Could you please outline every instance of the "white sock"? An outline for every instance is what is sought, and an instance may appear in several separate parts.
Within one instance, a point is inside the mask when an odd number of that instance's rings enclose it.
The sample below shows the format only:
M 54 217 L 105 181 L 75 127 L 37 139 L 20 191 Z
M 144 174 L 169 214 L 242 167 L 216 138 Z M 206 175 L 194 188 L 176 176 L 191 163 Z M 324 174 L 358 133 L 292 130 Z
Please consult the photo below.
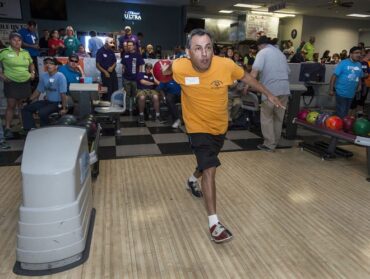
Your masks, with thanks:
M 209 224 L 209 228 L 210 228 L 219 222 L 217 215 L 218 214 L 216 214 L 208 216 Z
M 197 180 L 197 178 L 193 175 L 191 175 L 188 180 L 191 182 L 196 182 Z
M 139 112 L 140 116 L 144 116 L 144 113 L 140 113 Z
M 160 113 L 156 113 L 156 117 L 159 117 L 160 115 Z

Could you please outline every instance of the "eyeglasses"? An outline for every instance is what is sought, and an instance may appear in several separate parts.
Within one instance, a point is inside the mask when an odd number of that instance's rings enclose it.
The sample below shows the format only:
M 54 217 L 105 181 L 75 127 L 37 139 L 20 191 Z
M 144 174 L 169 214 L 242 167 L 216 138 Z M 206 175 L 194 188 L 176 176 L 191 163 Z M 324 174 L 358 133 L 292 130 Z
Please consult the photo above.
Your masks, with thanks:
M 44 62 L 45 65 L 49 65 L 47 64 L 53 65 L 57 65 L 52 61 L 48 61 Z
M 71 62 L 78 63 L 78 60 L 71 60 L 73 59 L 69 60 Z

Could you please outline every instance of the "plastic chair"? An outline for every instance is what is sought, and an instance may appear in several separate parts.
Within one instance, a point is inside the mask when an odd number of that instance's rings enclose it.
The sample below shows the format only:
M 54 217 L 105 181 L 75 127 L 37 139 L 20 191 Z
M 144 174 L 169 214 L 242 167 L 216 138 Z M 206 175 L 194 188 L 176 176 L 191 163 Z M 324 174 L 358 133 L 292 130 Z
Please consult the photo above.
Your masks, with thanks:
M 257 95 L 255 93 L 249 92 L 247 95 L 242 97 L 242 108 L 249 111 L 255 111 L 253 112 L 259 111 L 260 107 L 259 106 L 259 99 Z
M 113 93 L 111 97 L 110 106 L 99 106 L 94 108 L 94 110 L 97 114 L 97 118 L 99 118 L 99 116 L 108 117 L 112 119 L 112 120 L 115 124 L 116 135 L 121 133 L 120 128 L 120 115 L 125 112 L 126 108 L 126 93 L 123 88 L 119 90 L 118 90 Z
M 260 109 L 260 100 L 257 94 L 249 91 L 247 95 L 242 97 L 242 106 L 241 104 L 242 109 L 247 111 L 247 119 L 249 130 L 252 126 L 258 125 L 259 121 L 257 118 L 258 118 L 258 114 L 257 114 Z

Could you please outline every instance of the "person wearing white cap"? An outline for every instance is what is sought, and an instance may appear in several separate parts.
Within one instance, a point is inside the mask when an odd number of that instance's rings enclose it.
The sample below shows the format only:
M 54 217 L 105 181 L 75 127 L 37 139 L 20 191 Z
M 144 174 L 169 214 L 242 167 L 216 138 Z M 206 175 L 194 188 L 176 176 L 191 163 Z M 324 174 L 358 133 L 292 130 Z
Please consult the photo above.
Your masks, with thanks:
M 114 91 L 118 90 L 118 83 L 117 74 L 115 70 L 117 61 L 115 54 L 113 50 L 115 47 L 113 38 L 107 36 L 104 46 L 100 48 L 97 52 L 96 57 L 96 65 L 97 69 L 101 72 L 101 77 L 103 85 L 107 87 L 108 91 L 104 99 L 109 100 L 111 96 Z
M 121 35 L 118 40 L 119 42 L 119 48 L 122 53 L 124 41 L 125 42 L 131 41 L 134 43 L 135 49 L 136 52 L 140 53 L 140 47 L 141 49 L 140 42 L 140 41 L 137 36 L 132 34 L 132 30 L 130 26 L 125 26 L 123 31 L 124 35 Z

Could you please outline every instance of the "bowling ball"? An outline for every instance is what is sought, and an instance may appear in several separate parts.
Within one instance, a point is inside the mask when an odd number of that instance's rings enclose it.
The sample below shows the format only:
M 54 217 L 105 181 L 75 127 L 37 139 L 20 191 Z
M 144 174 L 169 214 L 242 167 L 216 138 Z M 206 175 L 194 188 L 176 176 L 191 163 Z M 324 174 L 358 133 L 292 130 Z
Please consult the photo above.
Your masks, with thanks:
M 75 116 L 70 114 L 65 114 L 67 115 L 63 115 L 58 121 L 57 124 L 62 125 L 76 125 L 77 121 L 76 117 Z
M 316 111 L 312 111 L 308 113 L 306 117 L 306 121 L 311 124 L 315 124 L 317 117 L 318 119 L 319 114 L 320 113 Z
M 92 122 L 90 126 L 91 133 L 95 135 L 97 131 L 97 123 L 96 122 Z
M 319 115 L 316 120 L 315 124 L 322 127 L 325 127 L 325 121 L 329 116 L 330 118 L 331 114 L 327 112 L 324 112 L 320 114 Z
M 362 136 L 366 136 L 369 134 L 370 130 L 370 123 L 367 119 L 363 118 L 359 118 L 354 122 L 353 127 L 353 132 L 357 135 Z
M 310 111 L 307 109 L 303 109 L 301 110 L 300 110 L 297 116 L 298 119 L 303 120 L 305 121 L 307 116 Z
M 348 133 L 352 133 L 353 125 L 356 120 L 357 119 L 353 116 L 345 116 L 343 119 L 343 130 Z
M 171 61 L 169 60 L 160 60 L 156 62 L 153 67 L 153 74 L 155 78 L 159 81 L 164 83 L 168 82 L 172 80 L 172 74 L 170 75 L 164 75 L 163 76 L 160 62 L 163 64 L 171 64 Z
M 335 130 L 341 130 L 343 126 L 343 120 L 339 117 L 334 115 L 329 117 L 325 120 L 325 124 L 327 128 Z

